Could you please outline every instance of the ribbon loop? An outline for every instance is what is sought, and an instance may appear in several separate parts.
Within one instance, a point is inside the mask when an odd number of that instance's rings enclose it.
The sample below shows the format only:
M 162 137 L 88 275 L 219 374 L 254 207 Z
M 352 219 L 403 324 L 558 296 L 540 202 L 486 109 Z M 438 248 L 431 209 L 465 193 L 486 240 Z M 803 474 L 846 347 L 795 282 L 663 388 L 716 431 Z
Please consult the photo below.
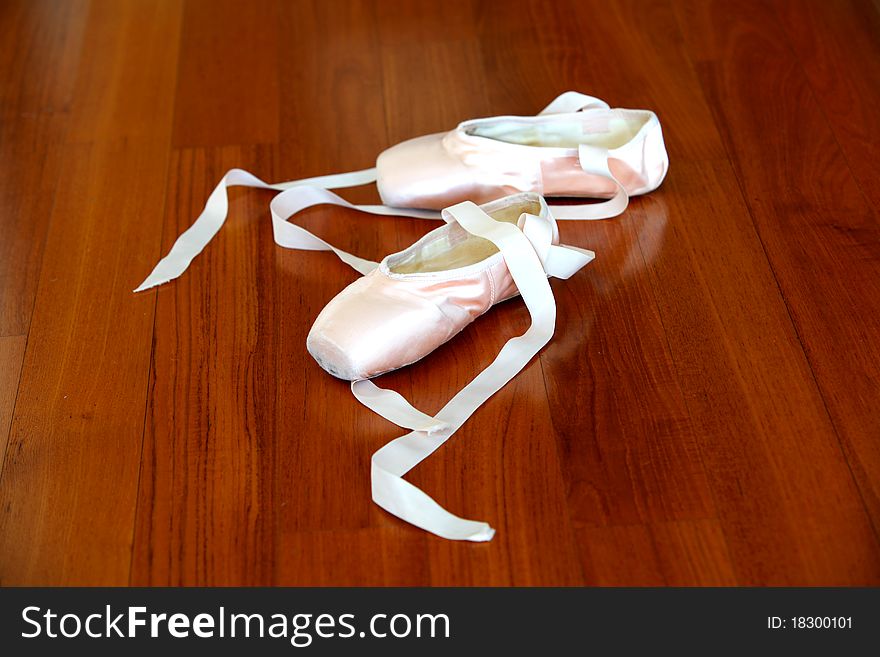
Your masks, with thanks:
M 224 224 L 228 214 L 228 187 L 243 186 L 282 192 L 271 203 L 274 236 L 277 244 L 286 248 L 309 250 L 329 250 L 362 274 L 370 271 L 376 264 L 338 249 L 304 229 L 286 221 L 295 213 L 318 204 L 331 204 L 378 215 L 431 219 L 440 219 L 437 211 L 395 208 L 382 205 L 354 205 L 328 190 L 357 186 L 376 181 L 376 168 L 358 171 L 321 176 L 279 183 L 267 183 L 256 176 L 242 169 L 231 169 L 222 178 L 209 197 L 203 210 L 191 227 L 181 234 L 167 255 L 161 259 L 150 274 L 134 291 L 139 292 L 175 279 L 185 272 L 194 258 L 203 250 Z
M 408 472 L 447 441 L 476 410 L 524 368 L 552 337 L 556 318 L 556 306 L 545 268 L 533 241 L 523 230 L 510 223 L 496 221 L 471 202 L 463 202 L 443 211 L 467 231 L 492 242 L 501 251 L 513 279 L 530 313 L 531 325 L 524 334 L 511 339 L 503 346 L 496 359 L 450 400 L 435 416 L 430 417 L 417 410 L 399 394 L 366 381 L 352 383 L 352 391 L 360 401 L 379 414 L 403 426 L 413 428 L 436 422 L 444 424 L 443 430 L 434 433 L 416 430 L 387 444 L 373 455 L 371 472 L 373 501 L 381 507 L 412 524 L 447 539 L 481 542 L 491 540 L 495 532 L 487 523 L 464 519 L 447 511 L 429 496 L 402 478 Z M 547 253 L 549 268 L 567 277 L 592 259 L 593 252 L 551 245 Z M 547 236 L 538 234 L 538 222 L 533 222 L 530 230 L 533 238 L 542 240 Z
M 588 109 L 609 109 L 609 105 L 603 100 L 574 91 L 568 91 L 562 93 L 542 110 L 538 115 L 545 115 L 565 113 L 572 113 Z
M 236 185 L 282 192 L 273 202 L 273 226 L 276 243 L 287 248 L 310 250 L 330 250 L 362 274 L 372 269 L 376 264 L 338 249 L 304 229 L 286 221 L 294 214 L 313 205 L 327 203 L 355 209 L 369 214 L 439 220 L 441 214 L 435 211 L 375 205 L 353 205 L 326 190 L 359 186 L 375 182 L 377 178 L 376 168 L 275 183 L 269 183 L 242 169 L 235 168 L 228 170 L 209 197 L 203 210 L 191 227 L 179 236 L 167 255 L 160 260 L 149 275 L 134 291 L 139 292 L 170 281 L 180 276 L 223 226 L 228 214 L 228 188 Z M 574 206 L 553 206 L 557 219 L 602 219 L 617 216 L 627 207 L 628 197 L 622 184 L 614 177 L 609 168 L 607 150 L 581 144 L 578 157 L 585 172 L 613 180 L 618 188 L 613 198 L 600 203 Z M 561 94 L 542 111 L 541 115 L 575 112 L 595 108 L 608 109 L 609 105 L 602 100 L 569 90 Z M 277 218 L 285 214 L 283 221 Z
M 418 410 L 396 391 L 380 388 L 368 380 L 360 380 L 351 382 L 351 390 L 356 399 L 379 415 L 401 427 L 430 434 L 441 432 L 449 428 L 447 424 Z
M 487 523 L 465 519 L 451 513 L 402 477 L 447 441 L 477 409 L 521 371 L 551 338 L 555 330 L 556 304 L 547 277 L 568 278 L 594 258 L 592 251 L 552 243 L 558 240 L 555 224 L 525 213 L 518 226 L 494 220 L 470 200 L 443 210 L 442 219 L 457 222 L 468 232 L 488 240 L 498 248 L 530 314 L 531 324 L 522 335 L 509 339 L 493 361 L 433 416 L 421 412 L 395 391 L 383 389 L 368 381 L 352 382 L 351 391 L 360 402 L 383 417 L 411 431 L 374 452 L 371 462 L 372 497 L 376 504 L 408 522 L 449 540 L 490 541 L 495 532 Z M 269 203 L 275 242 L 286 248 L 331 252 L 363 275 L 376 268 L 376 263 L 337 248 L 288 219 L 300 211 L 319 204 L 329 204 L 378 215 L 441 219 L 440 212 L 383 206 L 352 204 L 329 190 L 365 184 L 376 181 L 376 169 L 372 169 L 270 184 L 242 169 L 229 169 L 210 195 L 200 216 L 178 239 L 136 291 L 142 291 L 179 277 L 221 228 L 228 214 L 228 186 L 244 186 L 281 192 Z M 551 206 L 557 219 L 602 219 L 619 215 L 629 203 L 626 191 L 610 170 L 607 150 L 584 145 L 579 148 L 580 163 L 585 172 L 613 180 L 618 188 L 613 198 L 600 203 L 578 206 Z M 602 100 L 574 92 L 565 92 L 552 102 L 540 114 L 575 112 L 592 108 L 609 108 Z
M 615 193 L 611 198 L 601 202 L 581 205 L 552 205 L 554 216 L 561 220 L 595 220 L 613 218 L 623 213 L 628 205 L 629 197 L 624 185 L 618 180 L 611 170 L 609 164 L 609 153 L 608 149 L 585 144 L 581 144 L 578 150 L 580 167 L 587 173 L 610 180 L 615 184 Z

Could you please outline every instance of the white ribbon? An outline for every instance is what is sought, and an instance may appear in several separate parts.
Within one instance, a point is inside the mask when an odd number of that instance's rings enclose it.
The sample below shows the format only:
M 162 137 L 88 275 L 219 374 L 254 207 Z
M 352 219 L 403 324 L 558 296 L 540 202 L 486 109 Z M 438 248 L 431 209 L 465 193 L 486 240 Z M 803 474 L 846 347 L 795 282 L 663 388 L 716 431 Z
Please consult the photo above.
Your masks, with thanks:
M 588 109 L 610 109 L 609 105 L 603 100 L 579 92 L 569 91 L 561 94 L 542 110 L 538 115 L 548 115 L 566 113 L 574 113 Z
M 270 204 L 274 238 L 278 245 L 291 249 L 329 251 L 363 275 L 373 270 L 378 264 L 341 250 L 288 220 L 295 214 L 314 205 L 329 204 L 376 214 L 456 221 L 467 231 L 493 242 L 502 254 L 532 319 L 528 331 L 508 341 L 493 361 L 433 416 L 421 412 L 395 391 L 382 389 L 367 379 L 350 384 L 354 396 L 371 410 L 411 432 L 385 445 L 372 456 L 371 476 L 373 500 L 381 507 L 408 522 L 449 540 L 490 541 L 495 532 L 487 523 L 463 519 L 447 511 L 424 492 L 401 478 L 449 439 L 479 407 L 524 368 L 553 335 L 557 308 L 547 277 L 567 278 L 593 259 L 593 252 L 575 247 L 551 244 L 554 237 L 545 222 L 526 219 L 522 229 L 508 222 L 496 222 L 471 201 L 460 203 L 442 212 L 375 205 L 354 205 L 328 190 L 375 182 L 376 169 L 270 184 L 242 169 L 232 169 L 220 180 L 194 224 L 177 239 L 169 252 L 135 291 L 145 290 L 179 277 L 222 227 L 228 212 L 227 187 L 242 186 L 280 191 Z M 585 171 L 612 179 L 619 189 L 613 198 L 605 202 L 580 206 L 551 206 L 554 215 L 561 219 L 596 219 L 617 216 L 627 205 L 626 191 L 609 170 L 606 150 L 582 145 L 578 153 Z M 541 114 L 572 112 L 595 107 L 609 107 L 601 100 L 569 91 L 552 102 Z
M 329 203 L 373 214 L 431 219 L 441 218 L 437 211 L 394 208 L 381 205 L 355 205 L 325 190 L 357 186 L 376 181 L 376 168 L 271 184 L 242 169 L 232 169 L 227 172 L 210 195 L 202 212 L 190 228 L 180 235 L 167 255 L 158 263 L 150 274 L 134 291 L 139 292 L 178 278 L 221 228 L 228 214 L 228 187 L 240 186 L 285 192 L 274 198 L 270 207 L 283 209 L 298 206 L 297 212 L 313 205 Z M 276 243 L 287 248 L 306 250 L 331 250 L 346 262 L 362 273 L 367 273 L 351 262 L 370 262 L 337 249 L 299 226 L 283 221 L 281 226 L 273 209 L 273 227 Z
M 240 186 L 284 192 L 272 201 L 272 207 L 284 208 L 295 207 L 302 209 L 324 203 L 334 204 L 372 214 L 437 220 L 441 215 L 437 211 L 376 205 L 353 205 L 334 194 L 324 195 L 321 191 L 358 186 L 376 181 L 376 168 L 277 183 L 267 183 L 249 172 L 235 167 L 225 174 L 209 197 L 203 210 L 191 227 L 181 234 L 168 253 L 134 291 L 141 292 L 179 277 L 222 227 L 228 214 L 228 187 Z M 576 220 L 595 220 L 615 217 L 624 211 L 628 203 L 628 196 L 623 186 L 609 170 L 607 149 L 581 145 L 579 149 L 580 164 L 586 172 L 609 179 L 616 184 L 616 196 L 606 201 L 580 205 L 550 205 L 557 219 Z M 273 226 L 276 242 L 287 248 L 307 250 L 330 250 L 363 274 L 363 265 L 371 262 L 335 248 L 306 230 L 285 220 L 279 222 L 273 210 Z M 589 109 L 609 109 L 608 104 L 599 99 L 569 90 L 562 94 L 541 111 L 540 115 L 571 113 Z
M 380 388 L 370 380 L 352 381 L 351 388 L 354 396 L 373 411 L 398 424 L 413 431 L 385 445 L 373 455 L 371 473 L 373 501 L 384 509 L 410 523 L 444 538 L 479 542 L 491 540 L 495 532 L 488 523 L 464 519 L 447 511 L 425 493 L 402 478 L 408 472 L 448 440 L 478 408 L 517 374 L 551 338 L 555 329 L 556 306 L 547 275 L 567 278 L 594 258 L 593 252 L 570 247 L 550 245 L 551 232 L 522 231 L 511 223 L 495 221 L 472 202 L 463 202 L 444 211 L 470 233 L 488 239 L 498 247 L 531 316 L 531 325 L 525 333 L 508 341 L 493 362 L 449 401 L 435 416 L 429 416 L 416 409 L 398 393 Z
M 389 512 L 417 526 L 447 539 L 478 541 L 489 541 L 495 532 L 487 523 L 463 519 L 448 512 L 422 491 L 401 478 L 448 440 L 478 408 L 518 373 L 549 340 L 555 328 L 556 305 L 547 277 L 568 278 L 594 258 L 594 252 L 570 246 L 552 244 L 554 233 L 548 222 L 526 215 L 521 229 L 511 223 L 496 221 L 471 202 L 464 202 L 444 210 L 444 220 L 457 222 L 467 231 L 491 241 L 497 246 L 530 313 L 532 324 L 524 334 L 508 340 L 494 361 L 433 416 L 418 410 L 397 392 L 381 388 L 368 380 L 352 381 L 351 392 L 363 404 L 386 419 L 412 431 L 382 447 L 372 457 L 371 476 L 373 500 Z M 289 217 L 312 205 L 329 204 L 350 208 L 356 207 L 328 190 L 306 187 L 286 191 L 272 200 L 271 211 L 276 242 L 290 248 L 330 251 L 363 275 L 378 265 L 336 248 L 302 228 L 288 222 Z
M 579 148 L 579 164 L 585 172 L 606 178 L 614 182 L 616 186 L 615 194 L 611 199 L 595 203 L 575 205 L 552 205 L 554 215 L 557 219 L 572 220 L 598 220 L 612 218 L 620 215 L 628 206 L 628 195 L 624 187 L 612 173 L 608 165 L 608 149 L 581 144 Z M 600 99 L 577 92 L 569 91 L 561 94 L 538 114 L 547 115 L 577 112 L 592 109 L 610 109 L 609 105 Z

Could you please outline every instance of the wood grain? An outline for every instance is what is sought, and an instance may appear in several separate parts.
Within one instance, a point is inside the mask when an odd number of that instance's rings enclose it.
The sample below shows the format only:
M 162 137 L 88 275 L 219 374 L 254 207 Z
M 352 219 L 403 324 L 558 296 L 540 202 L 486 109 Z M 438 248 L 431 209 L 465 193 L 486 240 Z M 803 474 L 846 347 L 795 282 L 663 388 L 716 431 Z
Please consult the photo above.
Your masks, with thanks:
M 60 146 L 61 169 L 44 249 L 35 302 L 0 486 L 0 572 L 3 584 L 121 584 L 128 581 L 155 301 L 129 293 L 157 255 L 161 236 L 145 218 L 162 199 L 170 136 L 179 12 L 174 4 L 113 1 L 92 3 L 83 39 L 84 44 L 65 145 Z M 127 93 L 129 85 L 145 96 Z
M 278 17 L 275 0 L 239 2 L 235 0 L 200 0 L 185 2 L 177 84 L 173 143 L 174 147 L 271 143 L 277 142 L 279 131 L 279 85 L 278 66 L 284 54 L 280 46 L 282 36 L 277 29 Z
M 793 0 L 452 1 L 210 2 L 203 0 L 13 1 L 0 4 L 0 575 L 1 584 L 266 585 L 880 585 L 880 215 L 880 160 L 874 130 L 880 98 L 880 9 L 868 0 Z M 305 351 L 305 336 L 318 311 L 356 275 L 327 254 L 287 251 L 275 246 L 267 215 L 268 192 L 234 190 L 227 225 L 179 281 L 137 296 L 130 292 L 193 219 L 223 172 L 238 165 L 274 181 L 369 167 L 384 147 L 480 115 L 533 113 L 567 88 L 592 93 L 622 107 L 650 107 L 660 115 L 673 165 L 664 186 L 613 221 L 563 224 L 562 241 L 592 247 L 598 259 L 571 280 L 552 282 L 559 313 L 554 341 L 409 478 L 458 514 L 488 520 L 499 532 L 490 544 L 444 542 L 388 515 L 369 501 L 369 456 L 402 431 L 357 404 L 344 383 L 326 375 Z M 426 411 L 437 410 L 529 322 L 523 304 L 504 303 L 423 361 L 381 379 Z M 297 220 L 336 245 L 374 259 L 408 245 L 436 223 L 371 217 L 335 208 L 314 208 Z M 346 190 L 354 201 L 376 200 L 375 189 Z
M 0 234 L 3 238 L 0 242 L 0 336 L 27 335 L 34 303 L 42 253 L 60 169 L 60 147 L 64 140 L 85 22 L 85 2 L 20 1 L 3 3 L 0 7 Z
M 0 442 L 0 469 L 2 467 L 15 401 L 26 343 L 26 336 L 5 336 L 0 338 L 0 391 Z
M 579 551 L 588 583 L 622 582 L 623 572 L 607 580 L 593 562 L 593 552 L 605 526 L 714 517 L 715 509 L 692 423 L 680 389 L 645 265 L 656 255 L 640 251 L 639 236 L 645 232 L 658 248 L 664 243 L 668 220 L 662 205 L 646 217 L 637 202 L 632 213 L 619 221 L 588 225 L 563 225 L 564 241 L 589 245 L 599 254 L 587 276 L 556 286 L 560 311 L 557 339 L 541 354 L 553 423 L 567 485 L 570 514 L 578 532 Z M 572 78 L 566 87 L 591 88 L 590 52 L 582 59 L 568 62 L 550 48 L 540 48 L 541 59 L 507 57 L 503 37 L 485 42 L 501 51 L 497 73 L 511 80 L 504 86 L 513 88 L 531 67 L 565 71 Z M 503 35 L 511 33 L 540 44 L 548 36 L 535 28 L 539 5 L 525 2 L 519 11 L 509 13 Z M 563 8 L 545 18 L 563 40 L 574 40 L 588 28 L 572 23 Z M 540 77 L 530 82 L 536 96 L 553 97 L 555 80 Z M 651 564 L 651 554 L 644 554 L 636 543 L 629 550 L 635 559 Z M 483 21 L 491 27 L 490 15 Z
M 880 327 L 876 321 L 880 300 L 876 247 L 880 233 L 875 209 L 868 204 L 805 76 L 788 46 L 777 42 L 772 14 L 761 4 L 748 8 L 758 20 L 746 24 L 719 3 L 680 11 L 704 88 L 714 112 L 759 237 L 807 359 L 833 432 L 821 447 L 840 454 L 862 500 L 850 504 L 867 507 L 875 536 L 877 532 L 877 479 L 880 469 L 876 440 L 880 427 L 869 400 L 880 396 L 880 382 L 876 375 Z M 829 507 L 824 521 L 811 514 L 817 542 L 834 543 L 840 534 L 826 526 L 836 511 Z M 820 443 L 803 444 L 804 434 L 793 434 L 788 453 L 795 448 L 807 453 L 817 478 L 820 474 L 814 449 Z M 757 81 L 747 71 L 755 65 L 759 51 L 780 64 Z M 854 561 L 876 570 L 874 554 L 852 555 Z M 749 79 L 750 98 L 736 88 Z M 768 149 L 751 135 L 759 135 L 775 146 Z M 839 502 L 850 497 L 850 493 L 839 489 Z

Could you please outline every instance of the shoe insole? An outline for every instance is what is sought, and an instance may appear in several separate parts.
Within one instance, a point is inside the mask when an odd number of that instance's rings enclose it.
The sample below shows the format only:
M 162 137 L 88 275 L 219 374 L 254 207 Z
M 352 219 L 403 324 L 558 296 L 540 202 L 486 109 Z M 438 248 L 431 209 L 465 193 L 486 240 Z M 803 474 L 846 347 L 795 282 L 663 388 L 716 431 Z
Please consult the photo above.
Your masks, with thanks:
M 443 228 L 442 235 L 410 253 L 405 255 L 397 262 L 389 263 L 390 270 L 395 273 L 404 274 L 437 272 L 460 268 L 479 263 L 499 251 L 491 241 L 471 234 L 456 224 L 451 224 Z M 536 202 L 523 202 L 508 206 L 488 213 L 497 221 L 516 224 L 523 212 L 535 215 L 540 214 L 540 205 Z
M 648 119 L 648 115 L 601 113 L 597 115 L 585 114 L 583 118 L 547 121 L 530 119 L 501 119 L 484 123 L 478 123 L 467 130 L 469 134 L 509 143 L 530 146 L 566 148 L 576 148 L 582 144 L 612 149 L 622 146 L 631 140 L 638 132 Z

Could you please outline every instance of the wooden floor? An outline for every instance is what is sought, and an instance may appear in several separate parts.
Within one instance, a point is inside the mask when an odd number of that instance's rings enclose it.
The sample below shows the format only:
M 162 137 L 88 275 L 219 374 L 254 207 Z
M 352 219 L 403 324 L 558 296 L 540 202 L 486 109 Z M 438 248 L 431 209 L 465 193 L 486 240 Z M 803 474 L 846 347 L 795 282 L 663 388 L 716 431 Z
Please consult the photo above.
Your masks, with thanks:
M 1 0 L 0 5 L 0 521 L 0 584 L 149 585 L 866 585 L 880 581 L 880 4 L 864 1 L 609 0 L 462 2 L 155 0 Z M 319 309 L 355 275 L 328 254 L 286 251 L 273 244 L 266 192 L 234 191 L 230 222 L 181 280 L 144 294 L 130 293 L 194 217 L 225 169 L 239 165 L 273 181 L 370 167 L 379 151 L 406 138 L 447 129 L 467 117 L 534 112 L 567 88 L 597 95 L 617 106 L 655 109 L 663 123 L 672 166 L 664 186 L 613 221 L 564 224 L 562 240 L 595 249 L 598 259 L 570 281 L 553 281 L 560 314 L 555 338 L 534 361 L 409 478 L 455 512 L 490 522 L 499 532 L 490 544 L 449 543 L 404 524 L 369 502 L 369 455 L 402 431 L 363 408 L 307 355 L 304 338 Z M 423 362 L 382 379 L 422 408 L 435 411 L 529 321 L 518 301 L 502 305 Z M 417 220 L 378 219 L 339 209 L 317 208 L 302 223 L 337 244 L 373 259 L 406 246 L 427 229 Z M 374 189 L 348 192 L 353 201 L 375 198 Z

